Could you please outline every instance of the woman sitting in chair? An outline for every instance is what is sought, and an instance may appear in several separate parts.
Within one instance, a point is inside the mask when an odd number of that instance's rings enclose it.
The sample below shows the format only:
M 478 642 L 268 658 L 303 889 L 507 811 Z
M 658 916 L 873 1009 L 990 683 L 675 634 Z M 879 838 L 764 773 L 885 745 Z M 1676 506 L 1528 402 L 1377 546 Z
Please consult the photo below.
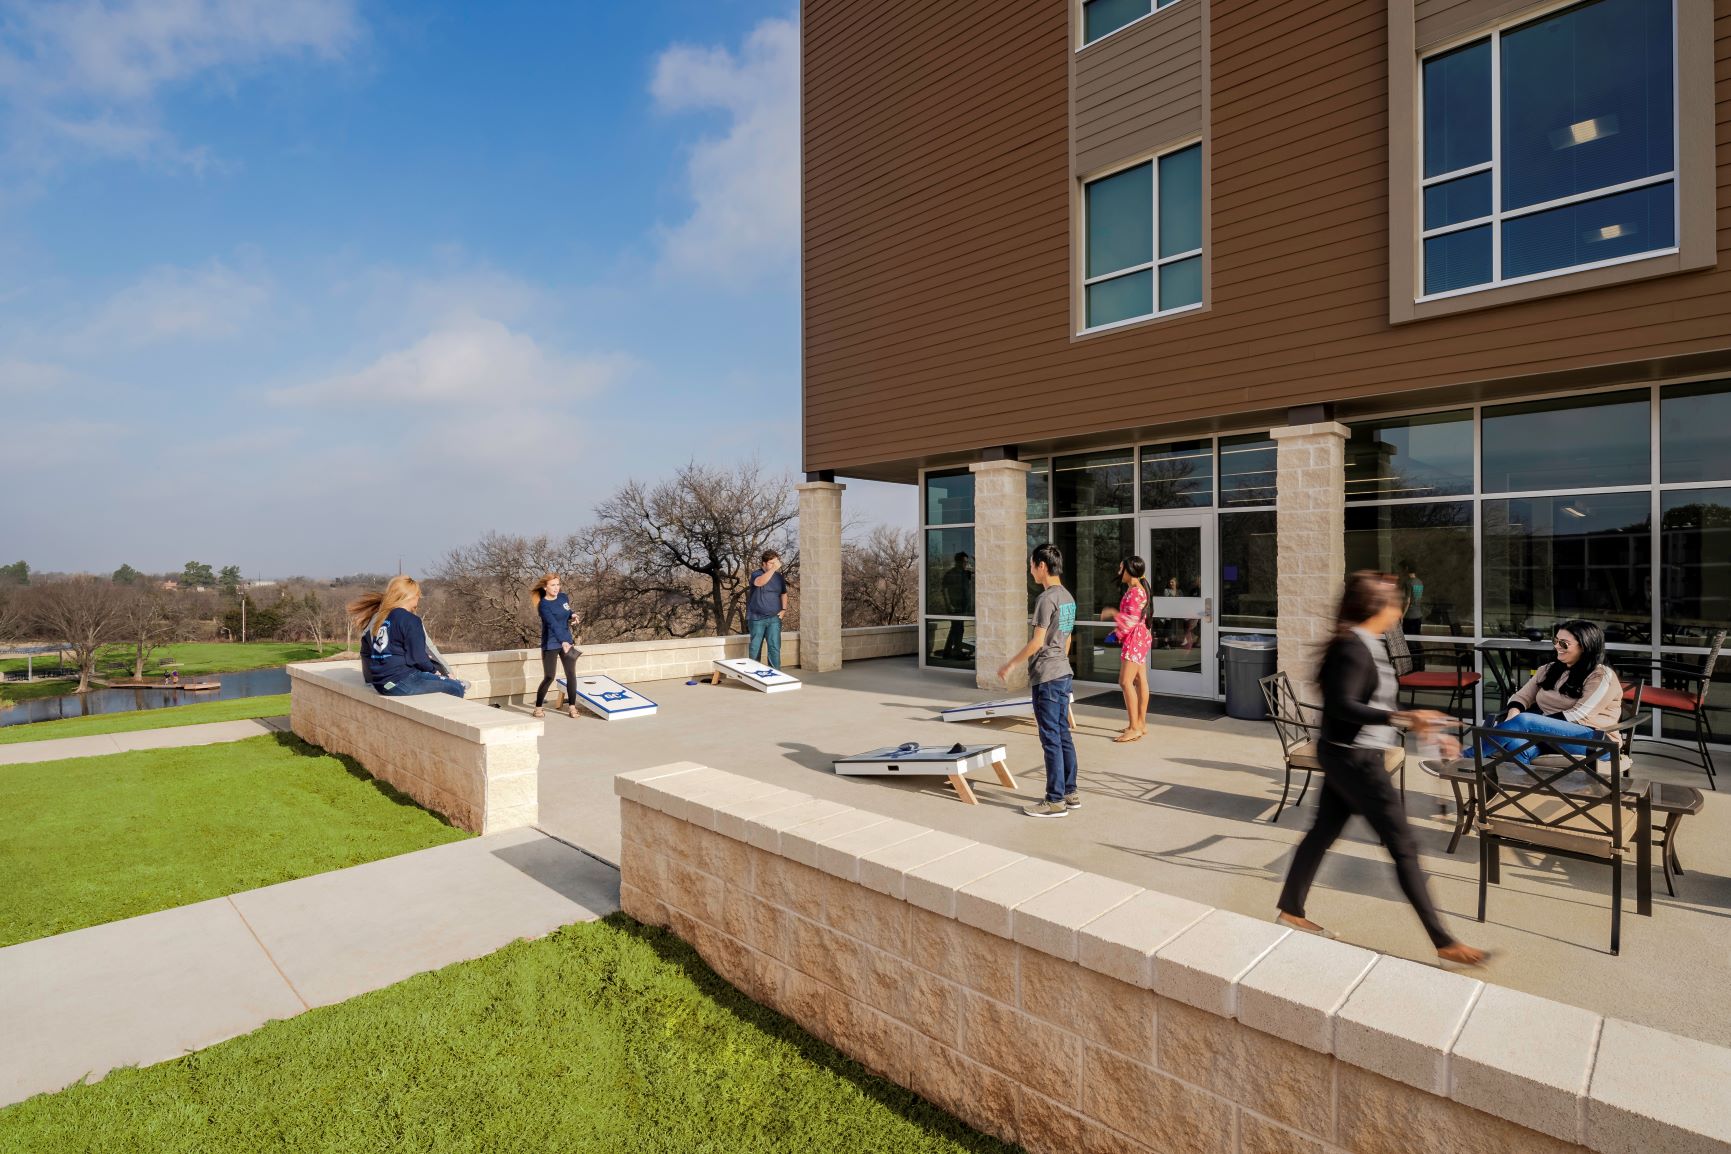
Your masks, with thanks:
M 1599 738 L 1619 721 L 1622 688 L 1614 670 L 1604 660 L 1604 634 L 1599 626 L 1583 619 L 1561 622 L 1554 631 L 1555 660 L 1540 667 L 1528 682 L 1508 700 L 1504 715 L 1487 723 L 1501 729 L 1514 730 L 1537 738 Z M 1514 751 L 1523 762 L 1544 750 L 1539 744 L 1527 744 L 1523 750 L 1521 738 L 1486 738 L 1500 749 Z M 1585 751 L 1580 747 L 1560 740 L 1541 743 L 1576 756 Z

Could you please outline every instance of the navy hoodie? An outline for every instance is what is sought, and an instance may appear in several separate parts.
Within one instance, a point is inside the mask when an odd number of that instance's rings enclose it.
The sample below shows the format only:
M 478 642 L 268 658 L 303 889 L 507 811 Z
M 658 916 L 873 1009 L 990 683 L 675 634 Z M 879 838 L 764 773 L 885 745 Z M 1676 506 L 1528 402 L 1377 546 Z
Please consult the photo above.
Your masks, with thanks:
M 367 681 L 377 689 L 413 670 L 435 673 L 439 671 L 429 654 L 424 626 L 418 615 L 400 607 L 392 610 L 364 642 L 363 651 L 366 667 L 364 671 Z
M 560 650 L 564 644 L 575 642 L 569 625 L 572 612 L 567 594 L 562 591 L 557 598 L 542 597 L 537 605 L 542 628 L 541 649 L 545 651 Z

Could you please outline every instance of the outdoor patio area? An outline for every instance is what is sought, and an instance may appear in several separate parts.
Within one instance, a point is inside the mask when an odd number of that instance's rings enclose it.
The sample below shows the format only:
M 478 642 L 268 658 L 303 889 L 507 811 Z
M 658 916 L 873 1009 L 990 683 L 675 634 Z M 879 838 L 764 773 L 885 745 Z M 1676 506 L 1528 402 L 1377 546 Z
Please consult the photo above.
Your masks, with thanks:
M 619 853 L 619 811 L 611 780 L 618 772 L 690 760 L 1249 915 L 1269 918 L 1294 845 L 1310 822 L 1319 777 L 1302 807 L 1269 824 L 1283 785 L 1280 754 L 1270 723 L 1229 720 L 1208 703 L 1155 701 L 1146 740 L 1120 745 L 1110 742 L 1121 726 L 1122 709 L 1079 703 L 1075 710 L 1084 807 L 1062 820 L 1033 821 L 1018 811 L 1043 788 L 1039 748 L 1031 720 L 945 724 L 938 710 L 990 696 L 957 677 L 919 672 L 912 657 L 850 663 L 837 673 L 807 676 L 800 692 L 769 695 L 738 686 L 662 681 L 635 685 L 661 706 L 656 716 L 608 722 L 586 715 L 575 721 L 549 713 L 541 745 L 540 828 L 615 862 Z M 1414 757 L 1407 766 L 1408 808 L 1437 903 L 1462 939 L 1498 952 L 1481 976 L 1488 981 L 1718 1044 L 1731 1046 L 1731 1018 L 1717 1010 L 1731 970 L 1725 943 L 1731 928 L 1731 800 L 1709 792 L 1703 812 L 1684 821 L 1677 844 L 1686 874 L 1671 898 L 1655 868 L 1653 917 L 1635 917 L 1632 871 L 1626 879 L 1622 955 L 1608 955 L 1609 872 L 1604 866 L 1509 851 L 1483 926 L 1475 922 L 1478 846 L 1470 834 L 1452 857 L 1445 852 L 1454 821 L 1441 809 L 1449 788 L 1423 773 Z M 1401 897 L 1386 856 L 1361 823 L 1354 823 L 1322 867 L 1308 913 L 1354 944 L 1420 961 L 1435 961 L 1416 918 Z M 941 778 L 836 777 L 833 758 L 906 742 L 1003 742 L 1022 790 L 1012 794 L 985 774 L 973 778 L 980 805 L 964 806 Z M 1703 774 L 1637 756 L 1636 774 L 1704 788 Z

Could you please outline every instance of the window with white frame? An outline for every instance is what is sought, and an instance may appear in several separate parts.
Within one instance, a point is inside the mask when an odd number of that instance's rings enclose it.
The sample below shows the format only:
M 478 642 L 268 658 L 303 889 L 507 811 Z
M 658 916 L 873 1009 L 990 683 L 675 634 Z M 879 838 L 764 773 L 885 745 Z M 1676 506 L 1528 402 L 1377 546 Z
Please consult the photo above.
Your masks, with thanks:
M 1421 300 L 1626 261 L 1675 249 L 1677 213 L 1674 20 L 1673 0 L 1588 0 L 1430 56 L 1422 62 Z
M 1154 11 L 1168 6 L 1177 0 L 1083 0 L 1083 42 L 1084 46 L 1141 19 Z
M 1201 305 L 1202 294 L 1201 144 L 1194 144 L 1090 181 L 1084 185 L 1085 249 L 1084 272 L 1084 329 L 1094 329 Z

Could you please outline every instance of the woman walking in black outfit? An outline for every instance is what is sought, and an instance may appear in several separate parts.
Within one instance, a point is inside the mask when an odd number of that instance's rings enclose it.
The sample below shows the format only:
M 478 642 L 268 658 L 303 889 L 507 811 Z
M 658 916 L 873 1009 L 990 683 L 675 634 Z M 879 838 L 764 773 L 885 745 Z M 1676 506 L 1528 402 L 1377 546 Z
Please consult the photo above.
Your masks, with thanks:
M 1306 932 L 1334 936 L 1304 916 L 1306 898 L 1324 855 L 1354 813 L 1366 818 L 1394 861 L 1399 882 L 1442 960 L 1467 965 L 1479 965 L 1489 955 L 1452 938 L 1431 901 L 1401 798 L 1385 768 L 1384 749 L 1398 744 L 1395 727 L 1432 733 L 1449 720 L 1435 711 L 1397 711 L 1397 684 L 1381 636 L 1400 622 L 1403 608 L 1395 580 L 1385 575 L 1360 570 L 1349 576 L 1337 616 L 1335 636 L 1324 654 L 1319 675 L 1324 707 L 1317 756 L 1325 775 L 1315 822 L 1298 847 L 1279 900 L 1276 922 Z M 1437 735 L 1444 746 L 1443 756 L 1454 756 L 1459 750 L 1452 737 Z
M 548 573 L 532 588 L 542 629 L 541 646 L 544 676 L 537 691 L 533 717 L 543 717 L 546 696 L 555 679 L 557 666 L 562 662 L 565 676 L 567 715 L 575 719 L 579 716 L 575 702 L 575 658 L 581 654 L 576 647 L 572 629 L 580 619 L 572 610 L 558 574 Z

